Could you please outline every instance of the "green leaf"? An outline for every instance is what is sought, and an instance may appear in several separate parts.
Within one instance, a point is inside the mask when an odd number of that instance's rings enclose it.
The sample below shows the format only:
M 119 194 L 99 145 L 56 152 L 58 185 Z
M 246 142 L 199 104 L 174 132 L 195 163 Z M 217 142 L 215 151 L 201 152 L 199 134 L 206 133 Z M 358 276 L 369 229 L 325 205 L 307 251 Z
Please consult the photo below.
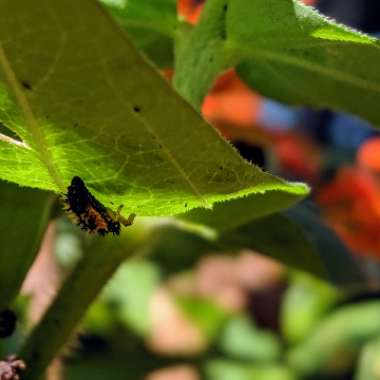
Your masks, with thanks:
M 2 310 L 10 305 L 17 295 L 21 287 L 23 281 L 39 250 L 42 239 L 46 229 L 53 200 L 52 195 L 46 192 L 23 188 L 10 183 L 0 182 L 1 215 L 0 222 L 0 238 L 1 242 L 0 259 L 0 310 Z
M 270 193 L 256 194 L 253 196 L 232 200 L 228 202 L 215 204 L 212 210 L 198 208 L 184 214 L 178 215 L 180 218 L 194 223 L 203 224 L 221 231 L 229 230 L 235 228 L 248 224 L 254 220 L 262 218 L 275 212 L 286 209 L 299 202 L 301 197 L 306 196 L 308 189 L 307 185 L 299 184 L 294 186 L 292 190 L 284 191 L 271 191 Z
M 188 296 L 176 296 L 176 302 L 185 316 L 189 318 L 204 334 L 208 340 L 212 340 L 216 338 L 220 332 L 222 326 L 228 317 L 228 313 L 211 300 Z
M 301 228 L 303 234 L 310 246 L 318 256 L 327 274 L 327 279 L 333 282 L 350 287 L 369 285 L 367 278 L 362 272 L 358 260 L 337 235 L 328 227 L 317 213 L 307 203 L 296 206 L 285 213 L 292 223 L 296 224 Z
M 235 359 L 260 362 L 271 362 L 277 360 L 281 352 L 281 347 L 279 342 L 275 335 L 271 332 L 258 329 L 245 315 L 239 315 L 231 318 L 220 337 L 220 346 L 224 354 Z
M 174 37 L 175 31 L 178 25 L 177 12 L 177 0 L 150 0 L 146 1 L 132 0 L 117 2 L 110 0 L 102 0 L 103 3 L 108 6 L 108 10 L 113 14 L 123 27 L 127 30 L 130 37 L 135 44 L 140 49 L 157 65 L 166 68 L 173 67 L 174 54 Z
M 277 365 L 247 365 L 229 360 L 221 359 L 215 359 L 208 361 L 205 367 L 205 378 L 208 380 L 296 380 L 297 378 L 290 369 Z
M 110 302 L 119 304 L 119 313 L 120 317 L 125 324 L 137 333 L 144 336 L 150 331 L 151 324 L 150 317 L 150 304 L 153 293 L 157 287 L 159 282 L 159 269 L 153 264 L 146 261 L 138 260 L 132 260 L 122 265 L 105 289 L 102 298 Z
M 283 214 L 276 214 L 253 220 L 233 228 L 218 230 L 213 228 L 218 224 L 217 219 L 205 218 L 203 227 L 185 223 L 166 224 L 159 226 L 145 239 L 145 243 L 140 249 L 139 255 L 148 256 L 162 268 L 165 276 L 185 270 L 192 266 L 203 256 L 210 252 L 217 252 L 230 255 L 245 249 L 250 249 L 270 257 L 292 268 L 298 269 L 320 277 L 346 289 L 364 285 L 368 285 L 366 279 L 352 254 L 329 228 L 323 225 L 322 220 L 302 204 Z M 246 219 L 243 208 L 239 208 L 240 216 L 235 213 L 238 222 Z M 247 208 L 247 215 L 251 211 Z M 223 222 L 223 213 L 220 214 Z M 173 256 L 173 252 L 179 253 Z
M 300 272 L 294 272 L 291 277 L 289 286 L 285 293 L 282 304 L 281 313 L 281 323 L 282 333 L 288 343 L 293 344 L 301 341 L 309 335 L 318 323 L 336 303 L 340 300 L 341 296 L 337 289 L 319 279 Z
M 357 380 L 377 380 L 379 377 L 379 368 L 380 346 L 380 338 L 378 337 L 366 344 L 361 353 L 360 358 L 358 369 L 355 378 Z
M 316 375 L 323 373 L 331 375 L 345 373 L 353 368 L 356 363 L 356 357 L 364 345 L 375 336 L 380 334 L 380 321 L 379 317 L 380 309 L 380 301 L 368 301 L 344 307 L 324 319 L 307 339 L 290 351 L 288 355 L 289 364 L 295 369 L 305 376 Z
M 22 142 L 0 136 L 0 177 L 27 186 L 64 192 L 74 175 L 81 176 L 95 196 L 109 208 L 124 204 L 126 212 L 133 212 L 139 215 L 173 215 L 198 207 L 211 207 L 213 203 L 261 193 L 280 191 L 303 195 L 306 191 L 304 186 L 290 184 L 266 173 L 246 162 L 185 102 L 169 86 L 161 77 L 140 55 L 122 32 L 96 1 L 86 0 L 79 2 L 72 0 L 54 2 L 43 0 L 38 2 L 5 0 L 0 3 L 0 14 L 5 15 L 0 21 L 0 72 L 8 87 L 0 83 L 0 121 L 21 138 Z
M 139 260 L 131 260 L 121 265 L 121 266 L 105 287 L 102 292 L 86 314 L 86 317 L 83 325 L 86 331 L 95 332 L 101 335 L 109 335 L 116 326 L 124 326 L 128 332 L 132 331 L 139 336 L 146 336 L 150 330 L 151 326 L 150 304 L 154 291 L 157 287 L 159 282 L 159 269 L 153 264 L 147 261 Z
M 380 72 L 377 67 L 380 57 L 380 44 L 378 40 L 345 27 L 323 17 L 310 7 L 305 6 L 295 0 L 251 0 L 229 0 L 226 18 L 227 39 L 226 47 L 230 54 L 236 56 L 238 74 L 250 85 L 265 95 L 290 104 L 332 108 L 349 112 L 362 117 L 375 124 L 380 125 L 378 106 L 380 99 Z
M 269 256 L 293 268 L 302 270 L 328 280 L 338 285 L 349 287 L 359 284 L 363 284 L 364 280 L 356 263 L 350 253 L 331 230 L 326 227 L 311 213 L 301 207 L 289 210 L 286 214 L 276 214 L 252 221 L 235 229 L 226 231 L 220 235 L 220 242 L 231 249 L 248 248 Z
M 313 9 L 296 0 L 208 0 L 200 21 L 191 33 L 177 42 L 175 88 L 198 109 L 218 75 L 227 69 L 234 67 L 241 78 L 256 90 L 267 96 L 292 105 L 305 105 L 315 107 L 326 107 L 345 111 L 362 117 L 375 124 L 380 125 L 378 106 L 380 99 L 380 74 L 377 63 L 380 58 L 380 44 L 378 40 L 328 20 Z

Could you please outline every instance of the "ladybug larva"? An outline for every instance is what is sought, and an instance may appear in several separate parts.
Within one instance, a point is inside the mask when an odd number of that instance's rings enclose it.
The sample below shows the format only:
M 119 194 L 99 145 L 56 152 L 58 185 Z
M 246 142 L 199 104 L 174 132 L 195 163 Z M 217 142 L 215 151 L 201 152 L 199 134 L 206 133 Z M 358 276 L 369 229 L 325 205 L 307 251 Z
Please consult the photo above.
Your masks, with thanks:
M 98 234 L 103 236 L 109 233 L 116 235 L 120 235 L 121 224 L 128 226 L 132 225 L 135 215 L 136 214 L 131 214 L 126 220 L 120 213 L 123 206 L 120 206 L 116 212 L 115 212 L 101 204 L 90 192 L 86 187 L 82 179 L 75 175 L 67 189 L 67 193 L 63 197 L 63 201 L 65 205 L 64 211 L 65 210 L 73 222 L 81 227 L 81 229 L 93 234 Z

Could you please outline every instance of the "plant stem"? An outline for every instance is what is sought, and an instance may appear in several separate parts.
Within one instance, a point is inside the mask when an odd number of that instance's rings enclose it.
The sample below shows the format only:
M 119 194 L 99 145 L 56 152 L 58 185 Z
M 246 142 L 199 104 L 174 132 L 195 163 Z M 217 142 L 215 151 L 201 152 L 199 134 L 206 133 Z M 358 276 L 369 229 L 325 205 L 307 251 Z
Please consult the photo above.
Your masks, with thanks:
M 190 31 L 184 28 L 179 29 L 176 41 L 176 51 L 175 74 L 173 81 L 174 88 L 199 111 L 202 102 L 219 74 L 232 66 L 228 52 L 225 48 L 226 34 L 226 14 L 229 0 L 207 0 L 199 23 Z
M 54 357 L 58 355 L 89 307 L 104 285 L 114 273 L 122 262 L 130 255 L 132 249 L 125 249 L 126 243 L 122 236 L 120 240 L 99 238 L 94 238 L 90 247 L 65 281 L 57 296 L 39 323 L 31 333 L 20 353 L 20 357 L 27 363 L 27 370 L 23 379 L 28 380 L 37 380 L 43 378 L 46 369 Z

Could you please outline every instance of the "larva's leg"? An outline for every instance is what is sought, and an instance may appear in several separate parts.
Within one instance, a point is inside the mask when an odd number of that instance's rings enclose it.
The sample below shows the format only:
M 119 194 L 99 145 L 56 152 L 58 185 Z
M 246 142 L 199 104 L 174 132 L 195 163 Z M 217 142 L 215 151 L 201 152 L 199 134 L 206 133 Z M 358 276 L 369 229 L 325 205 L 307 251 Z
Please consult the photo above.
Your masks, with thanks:
M 128 218 L 124 218 L 123 216 L 119 214 L 119 220 L 124 226 L 128 226 L 132 225 L 136 216 L 135 214 L 130 214 Z

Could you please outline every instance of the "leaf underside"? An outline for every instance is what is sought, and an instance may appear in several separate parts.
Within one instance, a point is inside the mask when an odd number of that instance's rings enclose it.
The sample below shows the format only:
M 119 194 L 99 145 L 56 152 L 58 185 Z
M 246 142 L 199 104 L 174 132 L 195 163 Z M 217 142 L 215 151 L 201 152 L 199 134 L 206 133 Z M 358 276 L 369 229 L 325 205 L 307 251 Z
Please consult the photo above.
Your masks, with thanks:
M 110 17 L 96 1 L 63 0 L 58 2 L 43 0 L 38 2 L 2 0 L 0 4 L 0 114 L 0 120 L 13 134 L 13 139 L 0 134 L 0 178 L 26 186 L 61 192 L 65 191 L 74 175 L 80 176 L 94 195 L 107 206 L 114 208 L 123 203 L 125 211 L 143 215 L 173 215 L 198 207 L 210 207 L 213 203 L 272 190 L 289 192 L 290 196 L 303 197 L 308 191 L 304 185 L 291 184 L 266 173 L 248 163 L 204 121 L 193 108 L 180 98 L 151 66 L 145 61 Z

